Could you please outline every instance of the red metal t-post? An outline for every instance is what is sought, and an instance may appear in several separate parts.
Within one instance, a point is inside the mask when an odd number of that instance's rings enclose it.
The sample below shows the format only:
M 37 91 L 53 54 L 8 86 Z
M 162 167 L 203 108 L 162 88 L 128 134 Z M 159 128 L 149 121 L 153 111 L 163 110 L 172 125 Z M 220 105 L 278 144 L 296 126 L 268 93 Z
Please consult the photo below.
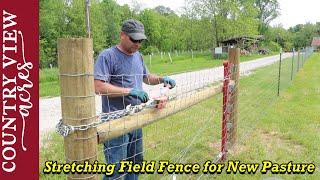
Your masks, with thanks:
M 223 92 L 223 108 L 222 112 L 223 112 L 222 118 L 222 122 L 221 147 L 221 155 L 222 155 L 220 160 L 223 161 L 226 159 L 227 145 L 227 124 L 228 112 L 227 108 L 228 94 L 228 88 L 230 75 L 229 70 L 229 60 L 228 62 L 227 60 L 223 62 L 224 69 L 224 73 Z

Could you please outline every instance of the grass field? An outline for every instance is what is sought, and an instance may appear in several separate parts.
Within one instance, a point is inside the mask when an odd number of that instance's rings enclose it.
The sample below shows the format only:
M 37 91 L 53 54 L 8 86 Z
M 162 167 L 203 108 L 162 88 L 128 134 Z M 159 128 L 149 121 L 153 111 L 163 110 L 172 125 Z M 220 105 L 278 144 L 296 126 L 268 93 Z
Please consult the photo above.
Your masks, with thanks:
M 148 55 L 144 56 L 144 60 L 146 65 L 151 73 L 162 75 L 168 75 L 181 72 L 197 70 L 201 69 L 214 67 L 222 65 L 222 60 L 212 59 L 210 53 L 194 53 L 194 59 L 191 54 L 184 53 L 178 56 L 174 54 L 171 55 L 173 62 L 170 61 L 168 55 L 163 55 L 162 60 L 160 55 L 156 55 L 152 56 L 151 64 L 150 62 L 150 58 Z M 60 94 L 59 82 L 58 69 L 54 68 L 50 69 L 40 69 L 40 82 L 39 86 L 40 90 L 40 97 L 52 97 L 59 96 Z M 266 56 L 264 55 L 252 54 L 254 55 L 247 55 L 241 57 L 241 62 L 251 60 L 258 58 Z
M 320 105 L 320 77 L 319 73 L 320 63 L 320 54 L 314 54 L 297 73 L 297 59 L 294 59 L 294 80 L 291 81 L 292 58 L 285 60 L 282 65 L 281 77 L 280 96 L 277 97 L 278 63 L 254 71 L 251 76 L 245 76 L 240 79 L 238 134 L 238 143 L 230 152 L 229 160 L 237 160 L 248 163 L 259 163 L 263 160 L 269 160 L 279 163 L 286 163 L 290 161 L 298 163 L 315 163 L 317 170 L 313 175 L 279 175 L 267 173 L 263 175 L 259 172 L 255 175 L 228 174 L 202 176 L 202 179 L 210 179 L 214 177 L 218 179 L 263 179 L 269 177 L 281 179 L 320 179 L 320 145 L 320 117 L 319 113 Z M 213 160 L 218 153 L 220 144 L 221 98 L 220 94 L 192 107 L 187 110 L 176 114 L 144 128 L 144 154 L 146 160 L 167 160 L 184 163 L 190 162 L 202 164 L 207 160 Z M 45 175 L 41 173 L 45 160 L 55 160 L 64 163 L 63 138 L 54 133 L 49 133 L 43 140 L 40 151 L 40 179 L 64 179 L 65 175 Z M 142 179 L 159 179 L 164 175 L 143 175 Z M 177 179 L 198 178 L 200 174 L 195 176 L 177 175 Z M 100 146 L 98 159 L 103 162 L 102 150 Z

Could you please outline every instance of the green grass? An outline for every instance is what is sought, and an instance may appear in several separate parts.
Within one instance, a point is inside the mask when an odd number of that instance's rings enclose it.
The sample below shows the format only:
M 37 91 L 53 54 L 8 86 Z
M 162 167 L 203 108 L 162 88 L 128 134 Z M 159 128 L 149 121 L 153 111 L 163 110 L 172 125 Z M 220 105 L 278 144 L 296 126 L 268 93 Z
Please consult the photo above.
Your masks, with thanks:
M 320 66 L 320 54 L 314 54 L 299 71 L 294 73 L 294 81 L 291 81 L 292 58 L 285 60 L 282 65 L 280 93 L 280 97 L 277 97 L 278 63 L 257 70 L 250 76 L 242 77 L 240 80 L 238 132 L 238 143 L 230 152 L 228 159 L 239 160 L 243 162 L 259 163 L 263 160 L 269 160 L 279 163 L 285 163 L 291 161 L 298 163 L 305 162 L 312 162 L 316 164 L 318 171 L 313 175 L 274 175 L 269 173 L 263 176 L 259 171 L 256 175 L 227 174 L 213 175 L 218 179 L 262 179 L 268 177 L 278 177 L 284 179 L 319 179 L 320 155 L 320 136 L 319 132 L 320 122 L 319 112 L 320 106 L 320 78 L 318 70 Z M 221 138 L 221 95 L 217 95 L 199 104 L 192 107 L 144 128 L 144 140 L 145 160 L 169 160 L 173 162 L 196 162 L 202 164 L 207 160 L 214 160 L 219 151 Z M 44 168 L 44 160 L 55 160 L 59 162 L 64 162 L 63 139 L 58 135 L 50 133 L 42 143 L 40 151 L 40 171 Z M 40 172 L 40 179 L 64 179 L 65 175 L 45 175 Z M 143 175 L 141 179 L 159 179 L 164 175 Z M 99 145 L 98 159 L 103 163 L 102 149 Z M 194 178 L 187 175 L 178 175 L 177 179 Z M 213 179 L 212 175 L 205 175 L 202 179 Z M 293 60 L 295 67 L 297 60 Z
M 59 96 L 60 94 L 58 70 L 57 68 L 54 68 L 50 69 L 41 69 L 40 72 L 39 85 L 40 91 L 39 89 L 40 97 Z
M 295 146 L 301 146 L 301 153 L 294 158 L 300 161 L 315 162 L 318 168 L 320 167 L 320 155 L 319 157 L 320 148 L 319 144 L 320 140 L 320 117 L 319 113 L 320 105 L 320 77 L 319 73 L 320 63 L 320 57 L 318 53 L 317 56 L 313 56 L 303 67 L 294 81 L 294 85 L 288 88 L 282 95 L 280 100 L 275 104 L 273 110 L 276 111 L 267 118 L 265 118 L 262 122 L 269 125 L 265 129 L 265 131 L 270 131 L 272 130 L 277 131 L 292 142 Z M 276 122 L 281 119 L 281 124 Z
M 150 66 L 150 60 L 149 56 L 144 56 L 144 60 L 146 65 L 151 73 L 162 75 L 166 75 L 175 74 L 181 72 L 192 71 L 201 69 L 214 67 L 222 65 L 222 60 L 212 59 L 210 54 L 206 53 L 195 53 L 193 60 L 190 54 L 185 53 L 178 56 L 174 54 L 170 55 L 172 56 L 173 62 L 171 63 L 169 59 L 168 55 L 163 55 L 163 59 L 158 55 L 153 56 Z M 59 78 L 58 73 L 59 73 L 57 68 L 50 69 L 40 69 L 40 97 L 54 97 L 60 95 Z M 266 56 L 255 54 L 251 55 L 241 56 L 241 61 L 247 61 Z

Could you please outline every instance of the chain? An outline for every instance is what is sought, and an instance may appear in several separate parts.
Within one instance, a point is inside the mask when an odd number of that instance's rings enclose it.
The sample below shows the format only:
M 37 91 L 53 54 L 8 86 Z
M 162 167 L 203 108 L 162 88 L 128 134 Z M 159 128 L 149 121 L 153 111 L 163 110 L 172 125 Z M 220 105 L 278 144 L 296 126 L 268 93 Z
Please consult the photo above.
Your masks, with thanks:
M 56 132 L 58 133 L 64 137 L 65 137 L 77 130 L 80 131 L 84 131 L 89 129 L 90 128 L 96 127 L 96 126 L 100 124 L 100 122 L 99 121 L 93 122 L 89 124 L 77 126 L 75 126 L 67 125 L 63 124 L 63 122 L 61 118 L 56 126 Z
M 64 124 L 62 119 L 61 118 L 56 126 L 56 132 L 65 137 L 71 134 L 76 131 L 83 131 L 96 127 L 100 124 L 104 123 L 108 121 L 117 119 L 121 118 L 125 116 L 132 115 L 141 111 L 146 108 L 155 108 L 157 105 L 157 100 L 151 99 L 148 102 L 133 106 L 131 104 L 127 105 L 125 109 L 111 112 L 107 113 L 103 113 L 96 117 L 97 121 L 93 122 L 92 123 L 83 125 L 75 126 Z M 174 96 L 167 96 L 167 101 L 170 101 L 178 98 L 179 96 L 180 95 L 176 95 Z M 161 95 L 165 95 L 166 94 L 166 90 L 165 89 L 160 91 Z M 201 89 L 204 88 L 203 86 L 202 88 L 192 90 L 192 91 L 196 91 Z M 204 87 L 207 87 L 210 85 L 208 85 Z M 87 74 L 82 74 L 85 75 Z
M 71 134 L 75 131 L 84 131 L 98 126 L 98 125 L 108 121 L 118 119 L 128 115 L 132 115 L 143 110 L 145 108 L 154 108 L 156 105 L 156 101 L 152 99 L 150 99 L 147 103 L 143 103 L 139 105 L 133 106 L 130 103 L 126 108 L 126 109 L 121 110 L 102 114 L 98 117 L 99 121 L 91 122 L 93 123 L 77 126 L 63 124 L 63 122 L 61 118 L 56 126 L 56 132 L 65 137 Z M 169 96 L 169 100 L 174 98 L 170 98 Z
M 130 104 L 124 109 L 107 113 L 103 113 L 98 116 L 97 117 L 98 120 L 89 124 L 75 126 L 64 124 L 62 119 L 61 118 L 56 126 L 56 132 L 65 137 L 71 134 L 76 131 L 83 131 L 96 127 L 100 124 L 104 123 L 108 121 L 117 119 L 121 118 L 125 116 L 132 115 L 141 111 L 146 108 L 155 108 L 157 104 L 157 101 L 151 98 L 148 102 L 133 106 Z M 168 100 L 169 101 L 170 101 L 177 98 L 179 96 L 175 95 L 177 96 L 167 96 Z M 165 95 L 165 91 L 160 94 Z

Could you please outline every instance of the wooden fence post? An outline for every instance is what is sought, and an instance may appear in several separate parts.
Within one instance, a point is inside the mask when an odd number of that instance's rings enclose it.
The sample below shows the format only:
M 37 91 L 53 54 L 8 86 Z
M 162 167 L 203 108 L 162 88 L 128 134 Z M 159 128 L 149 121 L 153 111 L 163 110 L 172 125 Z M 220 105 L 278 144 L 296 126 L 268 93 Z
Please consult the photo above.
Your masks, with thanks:
M 238 111 L 238 96 L 239 90 L 238 92 L 239 86 L 239 75 L 240 65 L 239 67 L 240 61 L 240 49 L 238 48 L 230 48 L 229 51 L 229 57 L 230 69 L 231 73 L 230 78 L 231 81 L 234 81 L 234 86 L 231 90 L 229 102 L 230 108 L 230 114 L 229 119 L 230 123 L 227 123 L 231 125 L 229 128 L 230 140 L 229 139 L 230 144 L 230 148 L 236 143 L 237 139 L 237 131 Z
M 58 39 L 58 61 L 60 77 L 61 99 L 61 103 L 63 124 L 73 126 L 86 125 L 96 121 L 95 99 L 93 71 L 93 46 L 92 39 L 86 38 Z M 64 144 L 66 163 L 78 162 L 76 163 L 87 161 L 92 164 L 97 158 L 97 132 L 96 128 L 91 128 L 81 131 L 76 131 L 64 138 Z M 98 179 L 97 174 L 73 174 L 69 173 L 68 179 Z

